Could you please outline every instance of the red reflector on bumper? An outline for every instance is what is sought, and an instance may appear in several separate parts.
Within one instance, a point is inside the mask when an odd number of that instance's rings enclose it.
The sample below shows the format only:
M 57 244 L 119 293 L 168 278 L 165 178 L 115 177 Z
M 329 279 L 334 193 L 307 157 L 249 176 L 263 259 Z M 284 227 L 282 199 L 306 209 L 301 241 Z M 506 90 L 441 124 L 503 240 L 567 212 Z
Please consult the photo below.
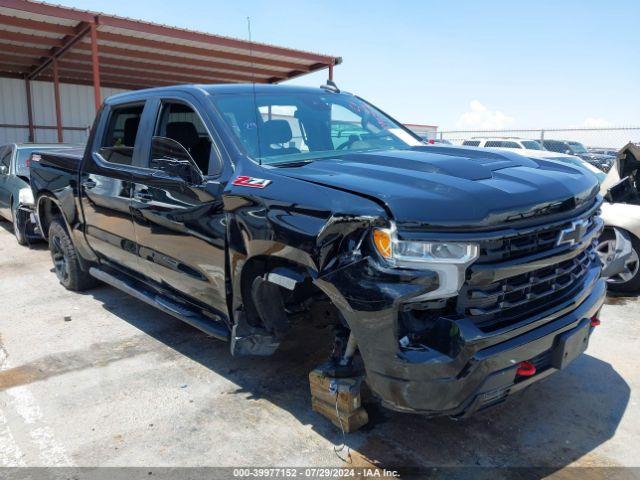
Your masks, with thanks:
M 527 361 L 522 361 L 524 362 L 520 362 L 519 366 L 516 372 L 517 377 L 518 376 L 526 376 L 526 377 L 534 375 L 536 372 L 536 368 L 531 362 Z
M 590 319 L 590 325 L 593 327 L 599 326 L 601 323 L 600 319 L 599 318 L 595 316 Z

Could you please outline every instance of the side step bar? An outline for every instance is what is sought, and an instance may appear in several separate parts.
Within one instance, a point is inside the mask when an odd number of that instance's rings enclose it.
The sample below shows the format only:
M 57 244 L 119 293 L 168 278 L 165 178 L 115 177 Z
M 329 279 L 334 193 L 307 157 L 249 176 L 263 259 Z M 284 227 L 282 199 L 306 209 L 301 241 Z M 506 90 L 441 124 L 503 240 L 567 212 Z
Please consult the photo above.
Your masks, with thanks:
M 101 269 L 93 267 L 88 271 L 93 277 L 134 297 L 202 331 L 208 335 L 228 342 L 230 338 L 230 333 L 226 325 L 206 317 L 200 313 L 185 306 L 179 304 L 144 287 L 141 283 L 127 279 L 116 273 L 109 273 Z

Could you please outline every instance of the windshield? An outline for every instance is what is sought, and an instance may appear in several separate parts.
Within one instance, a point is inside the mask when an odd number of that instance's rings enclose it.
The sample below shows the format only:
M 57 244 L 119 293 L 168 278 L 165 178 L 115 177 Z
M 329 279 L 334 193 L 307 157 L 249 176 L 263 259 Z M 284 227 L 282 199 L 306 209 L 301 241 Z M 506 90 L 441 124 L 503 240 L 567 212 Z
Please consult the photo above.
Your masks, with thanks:
M 587 149 L 580 143 L 576 142 L 567 142 L 573 152 L 581 154 L 588 153 Z
M 265 164 L 287 163 L 328 157 L 346 153 L 388 149 L 404 149 L 424 144 L 418 138 L 408 132 L 400 125 L 369 104 L 351 95 L 326 92 L 306 93 L 264 94 L 238 94 L 214 96 L 213 102 L 241 144 L 251 157 Z
M 539 142 L 532 140 L 523 140 L 521 142 L 524 147 L 524 148 L 532 150 L 542 150 L 542 148 Z

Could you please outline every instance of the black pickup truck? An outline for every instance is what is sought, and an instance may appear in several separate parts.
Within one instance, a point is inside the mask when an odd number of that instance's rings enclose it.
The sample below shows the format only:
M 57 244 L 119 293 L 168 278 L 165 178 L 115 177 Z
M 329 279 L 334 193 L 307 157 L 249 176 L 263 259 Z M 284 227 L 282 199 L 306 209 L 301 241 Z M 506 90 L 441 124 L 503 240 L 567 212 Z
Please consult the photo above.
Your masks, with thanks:
M 462 416 L 501 402 L 511 394 L 565 367 L 586 348 L 606 292 L 594 246 L 603 224 L 598 215 L 601 201 L 595 177 L 573 166 L 545 160 L 531 160 L 513 153 L 423 144 L 417 136 L 371 104 L 332 85 L 317 89 L 270 85 L 171 86 L 109 97 L 98 114 L 84 155 L 46 151 L 31 158 L 31 181 L 41 231 L 47 236 L 57 276 L 66 289 L 83 290 L 101 280 L 230 343 L 232 354 L 273 354 L 295 321 L 319 322 L 335 329 L 335 346 L 325 368 L 336 375 L 346 375 L 363 364 L 370 389 L 390 408 L 432 415 Z

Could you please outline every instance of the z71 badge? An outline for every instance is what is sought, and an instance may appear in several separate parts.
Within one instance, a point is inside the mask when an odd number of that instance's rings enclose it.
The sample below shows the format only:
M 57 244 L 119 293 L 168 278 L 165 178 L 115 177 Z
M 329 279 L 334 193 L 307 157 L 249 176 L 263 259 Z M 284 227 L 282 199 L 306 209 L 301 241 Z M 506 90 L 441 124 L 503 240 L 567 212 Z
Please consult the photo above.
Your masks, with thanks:
M 241 186 L 253 188 L 264 188 L 270 184 L 271 180 L 257 178 L 253 177 L 245 176 L 238 176 L 234 181 L 233 179 L 232 185 L 237 186 Z

